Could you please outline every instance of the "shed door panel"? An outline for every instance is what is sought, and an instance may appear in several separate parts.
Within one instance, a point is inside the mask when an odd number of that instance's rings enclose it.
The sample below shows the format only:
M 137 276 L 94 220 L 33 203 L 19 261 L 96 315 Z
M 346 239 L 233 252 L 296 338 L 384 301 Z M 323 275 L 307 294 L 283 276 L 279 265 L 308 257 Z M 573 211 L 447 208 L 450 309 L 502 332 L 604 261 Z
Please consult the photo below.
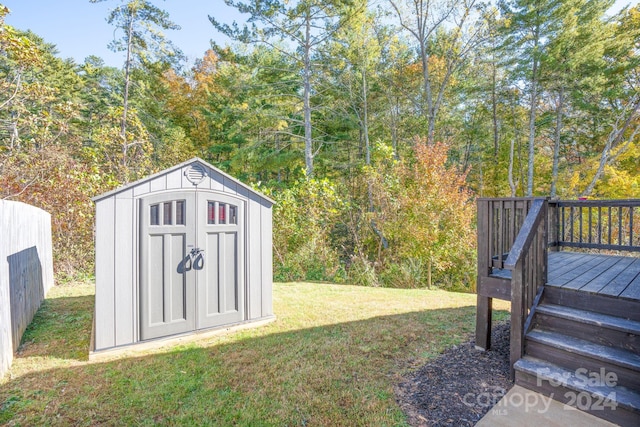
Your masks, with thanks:
M 193 308 L 195 303 L 195 275 L 185 274 L 184 267 L 185 259 L 195 240 L 196 221 L 193 214 L 188 214 L 195 211 L 195 195 L 191 193 L 177 195 L 168 193 L 149 197 L 142 200 L 140 209 L 141 223 L 140 277 L 141 339 L 145 340 L 164 336 L 177 334 L 193 330 L 195 326 L 195 316 Z
M 244 208 L 244 202 L 233 197 L 205 191 L 189 192 L 170 192 L 149 196 L 141 200 L 140 208 L 141 237 L 140 252 L 140 322 L 141 340 L 145 340 L 244 321 Z
M 204 249 L 205 265 L 198 273 L 198 328 L 204 328 L 238 322 L 244 320 L 244 297 L 243 292 L 244 284 L 241 266 L 243 262 L 243 234 L 244 204 L 237 199 L 217 194 L 207 193 L 198 193 L 199 215 L 198 228 L 201 241 L 199 248 Z

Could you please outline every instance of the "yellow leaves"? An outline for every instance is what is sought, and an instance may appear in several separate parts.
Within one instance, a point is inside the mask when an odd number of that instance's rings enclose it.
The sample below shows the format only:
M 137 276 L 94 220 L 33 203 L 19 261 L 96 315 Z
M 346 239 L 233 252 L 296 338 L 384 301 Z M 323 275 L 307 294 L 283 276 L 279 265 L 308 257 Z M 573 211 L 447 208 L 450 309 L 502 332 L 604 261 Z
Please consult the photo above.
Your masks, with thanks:
M 4 24 L 4 22 L 0 21 L 0 52 L 5 56 L 14 61 L 21 67 L 26 67 L 37 66 L 41 64 L 43 53 L 38 46 L 33 43 L 26 37 L 21 35 L 12 27 Z
M 579 171 L 574 171 L 571 175 L 568 181 L 568 186 L 567 191 L 568 189 L 569 194 L 578 194 L 580 191 L 580 186 L 582 185 L 582 181 L 581 174 Z
M 597 185 L 598 193 L 607 194 L 607 197 L 614 198 L 640 198 L 640 176 L 636 174 L 631 174 L 627 171 L 618 169 L 613 167 L 607 166 L 605 169 L 605 178 Z
M 442 272 L 469 262 L 475 243 L 473 227 L 474 213 L 474 206 L 471 192 L 466 189 L 465 178 L 466 174 L 447 164 L 448 146 L 442 143 L 427 145 L 424 139 L 418 137 L 414 139 L 414 157 L 395 162 L 386 170 L 381 171 L 373 168 L 368 171 L 376 210 L 371 216 L 390 243 L 394 253 L 387 253 L 388 262 L 404 265 L 407 259 L 413 259 L 417 264 L 429 262 L 435 270 Z
M 277 131 L 283 130 L 288 128 L 289 127 L 289 123 L 285 120 L 278 120 L 275 125 L 274 129 Z
M 378 141 L 374 143 L 372 152 L 373 162 L 375 163 L 393 161 L 395 153 L 394 154 L 393 148 L 390 144 L 383 141 Z

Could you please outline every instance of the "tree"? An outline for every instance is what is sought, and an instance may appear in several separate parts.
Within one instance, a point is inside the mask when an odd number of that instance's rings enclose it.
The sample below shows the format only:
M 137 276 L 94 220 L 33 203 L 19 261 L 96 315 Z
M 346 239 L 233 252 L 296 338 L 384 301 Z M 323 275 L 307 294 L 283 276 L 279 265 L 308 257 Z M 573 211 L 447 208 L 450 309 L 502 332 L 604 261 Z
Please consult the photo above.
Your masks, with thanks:
M 424 113 L 428 120 L 427 140 L 429 144 L 434 143 L 436 122 L 444 100 L 444 96 L 454 74 L 464 62 L 468 54 L 477 44 L 483 31 L 482 27 L 474 27 L 471 22 L 473 18 L 477 0 L 467 0 L 450 2 L 425 0 L 388 0 L 397 15 L 401 26 L 416 40 L 420 60 L 422 64 L 422 76 L 425 102 Z M 433 63 L 436 59 L 441 62 L 440 69 Z
M 157 62 L 175 64 L 182 57 L 182 53 L 163 35 L 162 30 L 180 30 L 179 26 L 171 21 L 167 12 L 157 7 L 147 0 L 121 0 L 119 5 L 111 11 L 106 21 L 122 32 L 121 37 L 111 42 L 109 48 L 115 52 L 126 52 L 122 111 L 119 136 L 121 141 L 123 169 L 127 169 L 129 161 L 128 150 L 137 145 L 143 145 L 144 141 L 138 138 L 128 138 L 127 131 L 130 93 L 133 69 L 137 66 L 147 66 Z M 89 0 L 94 4 L 108 0 Z
M 634 8 L 622 10 L 619 14 L 614 36 L 608 40 L 607 47 L 605 51 L 605 60 L 608 65 L 605 71 L 607 79 L 606 84 L 605 101 L 606 117 L 609 130 L 605 137 L 605 141 L 598 157 L 596 170 L 588 184 L 581 193 L 581 196 L 589 196 L 595 189 L 598 182 L 602 177 L 607 166 L 611 166 L 631 147 L 637 143 L 637 138 L 640 133 L 640 92 L 638 88 L 640 84 L 640 56 L 637 51 L 640 44 L 640 5 Z M 598 106 L 604 105 L 598 102 Z
M 225 0 L 226 4 L 238 9 L 241 13 L 250 14 L 248 21 L 252 27 L 245 26 L 241 30 L 235 21 L 232 25 L 221 23 L 211 16 L 209 18 L 216 29 L 231 38 L 244 43 L 261 43 L 281 52 L 290 58 L 293 63 L 301 69 L 302 88 L 302 123 L 304 131 L 304 154 L 307 177 L 312 177 L 314 170 L 314 159 L 322 147 L 322 142 L 313 138 L 312 114 L 313 110 L 311 103 L 314 70 L 313 55 L 317 48 L 322 44 L 336 31 L 341 8 L 348 3 L 348 0 L 300 0 L 293 2 L 274 0 L 252 0 L 246 3 L 234 0 Z
M 504 26 L 505 38 L 502 48 L 509 60 L 514 81 L 522 80 L 528 83 L 529 103 L 528 160 L 527 187 L 526 196 L 530 197 L 533 193 L 536 132 L 536 117 L 539 99 L 540 85 L 540 66 L 542 58 L 546 51 L 546 44 L 553 39 L 560 25 L 558 13 L 559 0 L 507 0 L 498 2 L 504 17 Z
M 34 69 L 44 64 L 45 47 L 42 40 L 31 33 L 25 33 L 5 24 L 4 17 L 11 11 L 0 4 L 0 72 L 2 76 L 0 83 L 0 118 L 1 116 L 4 133 L 8 139 L 8 143 L 4 143 L 4 148 L 9 156 L 21 146 L 20 132 L 24 122 L 28 124 L 29 120 L 20 120 L 27 111 L 28 100 L 37 97 L 33 79 L 25 75 Z
M 612 36 L 611 26 L 605 19 L 606 12 L 612 4 L 611 0 L 573 0 L 563 2 L 558 8 L 561 24 L 554 38 L 548 42 L 547 53 L 543 58 L 541 77 L 555 101 L 555 127 L 553 137 L 553 159 L 550 194 L 553 199 L 557 194 L 561 144 L 563 137 L 564 117 L 568 108 L 569 97 L 575 97 L 576 91 L 600 92 L 604 90 L 602 77 L 605 67 L 604 52 L 607 40 Z
M 474 212 L 472 194 L 465 185 L 466 173 L 455 166 L 447 164 L 447 154 L 449 147 L 442 143 L 427 144 L 425 138 L 415 138 L 414 157 L 393 164 L 395 175 L 386 179 L 380 176 L 375 193 L 379 199 L 377 205 L 381 207 L 376 214 L 381 228 L 385 235 L 389 237 L 389 256 L 398 264 L 413 262 L 413 270 L 420 266 L 426 266 L 426 281 L 419 285 L 432 287 L 434 274 L 444 283 L 446 275 L 469 275 L 473 271 L 472 256 L 475 246 L 472 227 Z

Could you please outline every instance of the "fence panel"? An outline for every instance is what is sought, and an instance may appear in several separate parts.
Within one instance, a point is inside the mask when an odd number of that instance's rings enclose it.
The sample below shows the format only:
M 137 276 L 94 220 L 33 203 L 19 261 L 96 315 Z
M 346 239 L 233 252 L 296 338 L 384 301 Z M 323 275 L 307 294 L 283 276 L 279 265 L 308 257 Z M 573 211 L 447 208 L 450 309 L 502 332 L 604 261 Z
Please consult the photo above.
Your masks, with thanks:
M 51 219 L 50 214 L 38 208 L 19 202 L 0 200 L 0 378 L 9 369 L 15 351 L 18 347 L 22 336 L 54 281 L 53 271 L 51 231 Z

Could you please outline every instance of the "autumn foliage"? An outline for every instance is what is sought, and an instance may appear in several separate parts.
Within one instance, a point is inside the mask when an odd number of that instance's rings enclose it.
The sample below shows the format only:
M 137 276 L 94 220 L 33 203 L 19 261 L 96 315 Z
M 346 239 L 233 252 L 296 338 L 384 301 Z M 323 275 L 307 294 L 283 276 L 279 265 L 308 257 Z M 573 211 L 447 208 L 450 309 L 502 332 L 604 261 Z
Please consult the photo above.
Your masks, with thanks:
M 443 143 L 427 144 L 424 139 L 414 138 L 413 155 L 402 161 L 395 162 L 383 176 L 372 174 L 374 203 L 378 208 L 370 215 L 380 233 L 376 240 L 386 239 L 388 247 L 379 251 L 380 256 L 373 258 L 382 278 L 383 283 L 401 287 L 435 286 L 448 288 L 457 287 L 459 283 L 472 283 L 475 243 L 474 219 L 475 211 L 472 193 L 465 182 L 466 174 L 455 166 L 447 163 L 449 147 Z

